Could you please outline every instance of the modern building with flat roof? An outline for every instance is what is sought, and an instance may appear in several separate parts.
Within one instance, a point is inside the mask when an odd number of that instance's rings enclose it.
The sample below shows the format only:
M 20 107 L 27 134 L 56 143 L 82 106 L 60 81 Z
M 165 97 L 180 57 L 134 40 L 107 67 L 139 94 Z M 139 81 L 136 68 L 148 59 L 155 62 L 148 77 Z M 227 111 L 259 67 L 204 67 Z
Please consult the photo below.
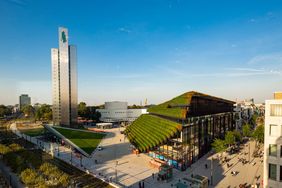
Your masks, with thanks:
M 265 116 L 264 149 L 264 187 L 271 188 L 282 187 L 282 92 L 274 92 L 274 100 L 265 100 Z
M 149 108 L 148 110 L 149 114 L 142 115 L 129 126 L 125 131 L 125 133 L 132 144 L 141 152 L 147 152 L 152 158 L 157 158 L 178 169 L 184 170 L 185 169 L 204 155 L 210 150 L 212 141 L 216 138 L 223 138 L 226 132 L 235 129 L 237 113 L 233 111 L 235 102 L 197 92 L 192 91 L 183 94 L 168 101 L 158 105 Z
M 147 109 L 144 108 L 140 109 L 128 109 L 128 102 L 114 101 L 112 102 L 105 102 L 105 108 L 103 109 L 97 109 L 97 111 L 101 113 L 100 121 L 107 122 L 113 122 L 111 123 L 120 122 L 132 122 L 137 119 L 140 115 L 147 113 Z
M 53 121 L 54 125 L 72 126 L 77 124 L 77 65 L 77 61 L 76 46 L 68 44 L 68 28 L 59 27 L 59 32 L 58 30 L 59 38 L 59 48 L 52 48 L 51 51 L 52 75 L 52 85 Z
M 30 105 L 31 103 L 31 98 L 27 95 L 29 94 L 22 94 L 21 96 L 20 94 L 19 101 L 20 110 L 22 110 L 23 107 L 27 105 Z

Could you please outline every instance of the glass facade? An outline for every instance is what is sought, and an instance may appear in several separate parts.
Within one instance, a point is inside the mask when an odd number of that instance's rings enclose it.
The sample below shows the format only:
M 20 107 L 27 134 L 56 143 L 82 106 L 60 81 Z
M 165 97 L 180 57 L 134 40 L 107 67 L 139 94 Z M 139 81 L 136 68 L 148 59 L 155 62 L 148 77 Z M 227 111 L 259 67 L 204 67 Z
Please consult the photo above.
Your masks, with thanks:
M 23 94 L 19 97 L 19 101 L 20 109 L 21 109 L 26 105 L 30 105 L 31 103 L 31 99 L 27 94 Z
M 76 123 L 77 119 L 77 87 L 76 52 L 76 46 L 68 46 L 68 29 L 60 27 L 59 30 L 59 49 L 51 49 L 52 69 L 52 83 L 53 93 L 52 91 L 53 99 L 53 120 L 55 125 L 62 125 L 69 126 Z
M 59 74 L 59 70 L 60 70 L 58 49 L 54 48 L 52 48 L 51 51 L 52 73 L 52 103 L 53 121 L 55 125 L 59 125 L 60 123 L 60 89 Z
M 226 132 L 235 128 L 235 114 L 232 112 L 225 112 L 227 113 L 222 113 L 205 116 L 200 116 L 186 119 L 182 122 L 183 126 L 182 131 L 171 139 L 164 145 L 160 146 L 149 152 L 150 156 L 167 162 L 172 165 L 176 168 L 180 170 L 184 170 L 185 169 L 204 155 L 211 149 L 211 144 L 213 139 L 218 138 L 223 138 L 225 133 Z

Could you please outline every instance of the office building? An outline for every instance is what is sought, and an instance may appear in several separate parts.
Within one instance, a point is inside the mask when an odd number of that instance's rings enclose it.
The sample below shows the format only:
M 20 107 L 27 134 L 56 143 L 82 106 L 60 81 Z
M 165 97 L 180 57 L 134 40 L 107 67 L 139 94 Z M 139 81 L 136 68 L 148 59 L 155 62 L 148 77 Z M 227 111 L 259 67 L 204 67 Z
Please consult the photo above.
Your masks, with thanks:
M 27 105 L 30 105 L 31 103 L 31 99 L 27 94 L 23 94 L 19 97 L 19 101 L 20 109 L 21 111 L 23 107 Z
M 212 141 L 216 138 L 224 138 L 225 132 L 235 130 L 237 114 L 238 113 L 233 111 L 235 102 L 193 91 L 183 94 L 159 105 L 153 106 L 148 109 L 149 114 L 143 114 L 126 129 L 125 132 L 131 143 L 141 152 L 148 152 L 151 157 L 155 158 L 175 167 L 176 169 L 184 170 L 193 163 L 208 152 L 211 148 Z
M 266 100 L 265 105 L 265 118 L 264 151 L 264 187 L 271 188 L 282 187 L 282 92 L 275 92 L 273 100 Z
M 144 109 L 128 109 L 128 103 L 126 102 L 114 101 L 112 102 L 105 102 L 105 108 L 103 109 L 97 109 L 97 111 L 101 113 L 100 121 L 107 122 L 113 122 L 111 123 L 120 122 L 131 122 L 135 120 L 142 114 L 148 113 L 147 112 L 147 110 L 143 108 Z
M 59 48 L 51 48 L 52 73 L 52 85 L 53 121 L 54 125 L 72 126 L 77 124 L 77 70 L 76 66 L 77 62 L 76 50 L 76 46 L 69 45 L 68 36 L 68 29 L 61 27 L 59 29 Z

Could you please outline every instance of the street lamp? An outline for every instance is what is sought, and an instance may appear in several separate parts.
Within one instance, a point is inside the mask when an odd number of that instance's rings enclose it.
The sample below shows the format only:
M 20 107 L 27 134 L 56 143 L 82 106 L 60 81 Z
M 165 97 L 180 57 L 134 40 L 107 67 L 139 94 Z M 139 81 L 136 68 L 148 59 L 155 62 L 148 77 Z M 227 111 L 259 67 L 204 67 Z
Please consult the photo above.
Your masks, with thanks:
M 57 152 L 58 158 L 60 156 L 59 143 L 57 144 L 58 148 L 58 154 Z
M 250 145 L 251 143 L 249 141 L 249 164 L 251 162 L 250 159 Z
M 210 174 L 211 178 L 211 185 L 213 185 L 213 156 L 211 159 L 211 176 Z
M 116 182 L 118 182 L 117 175 L 117 169 L 118 161 L 116 161 L 115 172 L 116 178 Z
M 71 162 L 71 166 L 72 164 L 72 148 L 71 150 L 71 154 L 70 152 L 71 156 L 70 160 Z

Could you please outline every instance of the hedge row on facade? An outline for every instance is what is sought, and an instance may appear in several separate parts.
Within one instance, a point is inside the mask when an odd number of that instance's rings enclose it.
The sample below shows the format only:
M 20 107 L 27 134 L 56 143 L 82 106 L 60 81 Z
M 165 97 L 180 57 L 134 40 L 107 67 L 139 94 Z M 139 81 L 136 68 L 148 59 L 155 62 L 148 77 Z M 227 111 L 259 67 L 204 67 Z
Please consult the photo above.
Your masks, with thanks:
M 192 96 L 195 93 L 193 92 L 187 92 L 166 102 L 163 103 L 149 108 L 148 111 L 149 112 L 155 114 L 166 116 L 179 119 L 185 119 L 186 117 L 187 110 L 184 108 L 179 107 L 175 107 L 175 106 L 180 105 L 186 105 L 190 103 Z
M 125 131 L 125 133 L 130 141 L 138 150 L 142 152 L 159 145 L 163 143 L 168 139 L 174 136 L 177 132 L 181 130 L 181 124 L 165 119 L 161 118 L 157 116 L 147 114 L 143 114 L 145 115 L 142 115 L 129 126 Z

